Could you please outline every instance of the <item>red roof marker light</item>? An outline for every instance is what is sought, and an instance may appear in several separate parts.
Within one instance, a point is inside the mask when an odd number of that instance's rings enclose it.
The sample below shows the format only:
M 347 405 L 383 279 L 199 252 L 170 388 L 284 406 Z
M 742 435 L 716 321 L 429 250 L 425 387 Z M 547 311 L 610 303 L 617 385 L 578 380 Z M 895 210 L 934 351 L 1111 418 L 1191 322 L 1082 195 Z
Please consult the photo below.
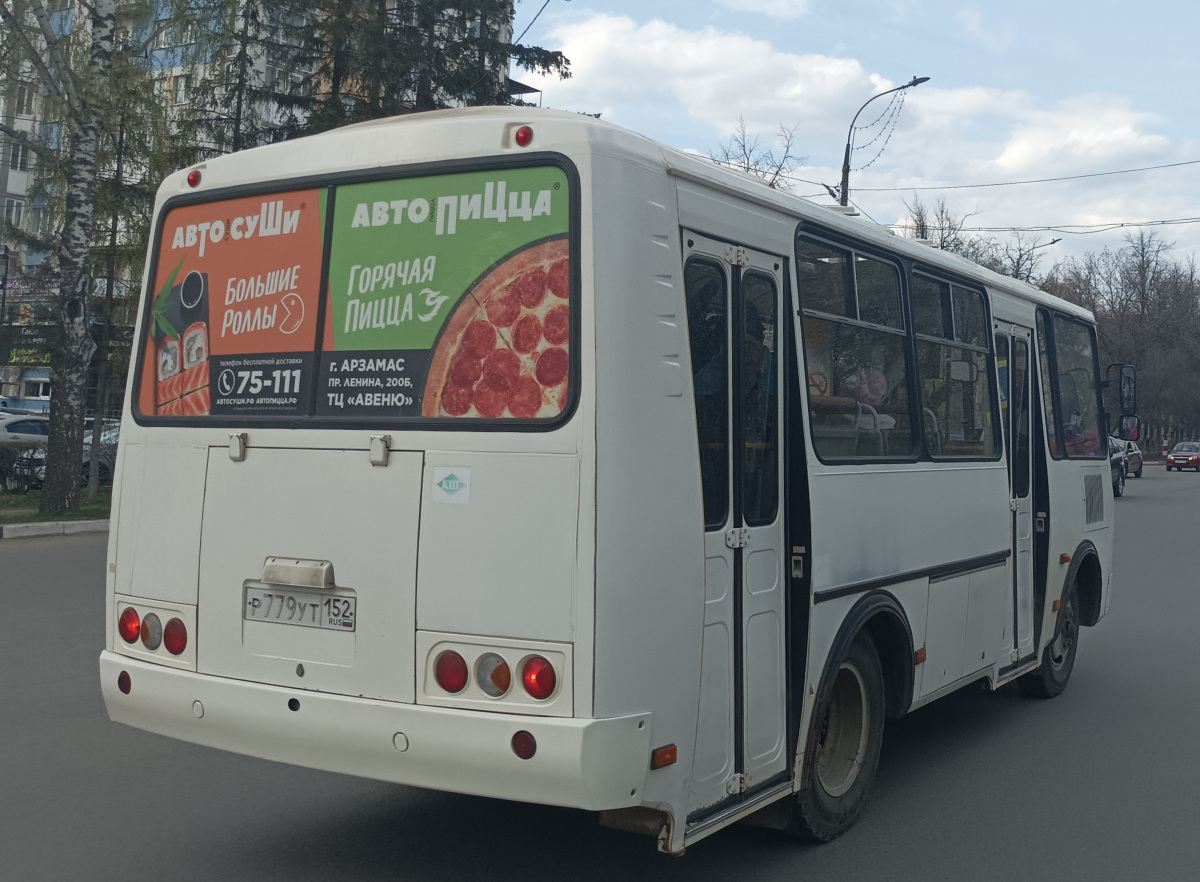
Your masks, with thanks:
M 515 136 L 515 142 L 520 147 L 527 147 L 532 143 L 533 137 L 533 131 L 530 126 L 524 125 L 517 129 Z
M 193 188 L 197 187 L 201 181 L 201 173 L 199 169 L 193 169 L 188 174 L 186 179 L 189 186 Z

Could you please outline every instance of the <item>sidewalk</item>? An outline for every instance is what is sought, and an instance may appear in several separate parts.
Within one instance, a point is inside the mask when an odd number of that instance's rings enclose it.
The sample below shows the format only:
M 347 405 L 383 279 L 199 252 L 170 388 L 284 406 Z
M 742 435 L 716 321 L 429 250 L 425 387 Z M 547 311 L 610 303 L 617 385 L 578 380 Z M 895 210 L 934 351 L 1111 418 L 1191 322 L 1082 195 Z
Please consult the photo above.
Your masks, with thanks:
M 106 532 L 109 528 L 109 519 L 98 519 L 96 520 L 84 520 L 49 522 L 37 522 L 22 524 L 10 524 L 0 525 L 0 540 L 55 535 L 74 534 L 96 532 Z

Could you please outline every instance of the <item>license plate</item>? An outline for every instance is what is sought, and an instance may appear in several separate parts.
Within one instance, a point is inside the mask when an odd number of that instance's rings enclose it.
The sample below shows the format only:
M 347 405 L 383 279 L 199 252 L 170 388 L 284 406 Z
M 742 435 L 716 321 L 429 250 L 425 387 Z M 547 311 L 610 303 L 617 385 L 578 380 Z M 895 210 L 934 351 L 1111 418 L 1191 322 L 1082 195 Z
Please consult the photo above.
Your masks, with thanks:
M 353 632 L 355 628 L 356 599 L 329 593 L 287 589 L 246 587 L 243 617 L 245 621 L 260 621 Z

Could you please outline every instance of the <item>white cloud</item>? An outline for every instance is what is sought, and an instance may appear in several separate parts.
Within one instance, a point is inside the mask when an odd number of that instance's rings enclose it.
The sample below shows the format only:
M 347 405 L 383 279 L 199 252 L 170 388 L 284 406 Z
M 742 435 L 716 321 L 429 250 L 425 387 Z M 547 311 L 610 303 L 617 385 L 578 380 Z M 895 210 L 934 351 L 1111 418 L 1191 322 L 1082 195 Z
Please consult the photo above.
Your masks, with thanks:
M 964 36 L 993 54 L 998 54 L 1004 51 L 1015 41 L 1017 33 L 1013 25 L 998 26 L 985 23 L 982 11 L 976 7 L 965 7 L 958 12 L 955 17 Z
M 709 27 L 689 31 L 658 19 L 639 25 L 628 17 L 599 14 L 557 27 L 548 42 L 560 48 L 571 61 L 572 77 L 566 81 L 525 75 L 522 80 L 542 88 L 550 105 L 604 113 L 604 118 L 620 122 L 639 102 L 663 103 L 662 93 L 670 93 L 691 118 L 725 131 L 740 114 L 753 132 L 774 132 L 782 122 L 789 126 L 799 123 L 802 136 L 829 134 L 848 125 L 847 108 L 856 106 L 873 93 L 892 84 L 868 74 L 856 60 L 778 52 L 766 41 Z
M 849 120 L 864 100 L 897 84 L 869 71 L 857 59 L 780 51 L 767 40 L 709 27 L 690 29 L 659 20 L 639 23 L 628 17 L 579 12 L 556 27 L 546 44 L 561 48 L 571 60 L 573 77 L 565 81 L 525 76 L 521 79 L 543 89 L 547 106 L 593 112 L 702 155 L 725 140 L 740 114 L 751 132 L 768 144 L 780 125 L 797 125 L 795 153 L 809 155 L 809 164 L 794 173 L 798 178 L 836 184 Z M 875 164 L 851 175 L 852 198 L 877 219 L 888 224 L 907 214 L 903 204 L 915 187 L 1049 178 L 1152 165 L 1194 158 L 1198 145 L 1172 142 L 1159 133 L 1164 122 L 1118 95 L 1084 94 L 1048 104 L 1026 90 L 981 87 L 945 88 L 932 81 L 910 90 L 896 131 Z M 957 213 L 974 213 L 970 226 L 1027 226 L 1180 217 L 1196 213 L 1177 172 L 1151 172 L 1027 186 L 920 192 L 928 202 L 943 194 Z M 1068 237 L 1056 250 L 1063 254 L 1120 242 L 1118 232 L 1108 237 Z M 1200 230 L 1177 226 L 1168 229 L 1184 253 L 1200 244 Z M 869 121 L 888 99 L 883 97 L 858 120 Z M 855 153 L 854 168 L 870 160 L 873 149 Z M 817 193 L 822 187 L 797 183 L 796 193 Z
M 808 12 L 809 0 L 717 0 L 720 4 L 736 11 L 759 12 L 772 17 L 781 18 L 799 18 Z
M 1052 111 L 1033 111 L 1017 121 L 1012 135 L 997 160 L 997 166 L 1007 171 L 1050 171 L 1055 173 L 1099 169 L 1135 159 L 1148 160 L 1161 156 L 1168 145 L 1167 138 L 1148 133 L 1145 128 L 1159 121 L 1155 115 L 1131 110 L 1128 99 L 1104 95 L 1083 95 L 1062 102 Z

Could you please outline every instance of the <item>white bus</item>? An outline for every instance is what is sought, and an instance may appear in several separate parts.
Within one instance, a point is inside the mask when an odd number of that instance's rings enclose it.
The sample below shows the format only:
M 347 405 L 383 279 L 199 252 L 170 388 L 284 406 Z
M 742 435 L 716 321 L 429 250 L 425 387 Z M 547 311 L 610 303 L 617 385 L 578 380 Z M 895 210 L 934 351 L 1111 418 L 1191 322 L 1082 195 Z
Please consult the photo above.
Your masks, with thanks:
M 1097 623 L 1110 606 L 1114 514 L 1094 325 L 1088 312 L 1027 286 L 586 116 L 533 109 L 449 110 L 366 124 L 216 159 L 168 177 L 159 193 L 112 508 L 101 685 L 111 719 L 155 733 L 277 761 L 428 788 L 593 810 L 610 826 L 652 833 L 671 854 L 742 818 L 830 840 L 859 816 L 876 770 L 884 723 L 969 683 L 1019 681 L 1040 696 L 1061 692 L 1075 664 L 1078 627 Z

